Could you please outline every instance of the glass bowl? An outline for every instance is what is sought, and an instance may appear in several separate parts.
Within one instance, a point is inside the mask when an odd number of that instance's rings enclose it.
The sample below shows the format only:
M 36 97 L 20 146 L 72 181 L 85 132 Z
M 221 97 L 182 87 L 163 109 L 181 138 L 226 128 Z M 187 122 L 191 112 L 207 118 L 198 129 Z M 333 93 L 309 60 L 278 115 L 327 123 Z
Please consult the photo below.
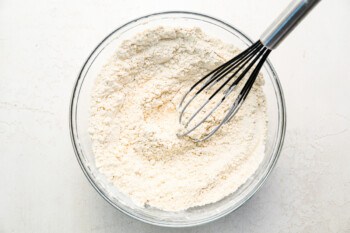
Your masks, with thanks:
M 185 211 L 177 212 L 169 212 L 156 209 L 136 206 L 129 198 L 118 191 L 98 170 L 95 165 L 90 138 L 88 132 L 90 95 L 92 86 L 101 68 L 122 41 L 144 30 L 158 26 L 199 27 L 206 33 L 211 36 L 233 44 L 242 50 L 253 44 L 249 38 L 236 28 L 215 18 L 201 14 L 190 12 L 163 12 L 142 17 L 125 24 L 115 30 L 99 43 L 85 62 L 76 81 L 72 96 L 70 108 L 70 128 L 72 143 L 80 166 L 91 184 L 103 198 L 120 211 L 139 220 L 156 225 L 172 227 L 182 227 L 198 225 L 210 222 L 226 215 L 239 207 L 251 197 L 262 185 L 274 166 L 279 156 L 284 137 L 286 125 L 286 115 L 285 104 L 281 87 L 277 75 L 269 61 L 266 62 L 262 70 L 265 80 L 264 90 L 267 99 L 268 117 L 269 122 L 265 153 L 265 157 L 256 172 L 236 191 L 218 202 L 199 207 L 191 208 Z

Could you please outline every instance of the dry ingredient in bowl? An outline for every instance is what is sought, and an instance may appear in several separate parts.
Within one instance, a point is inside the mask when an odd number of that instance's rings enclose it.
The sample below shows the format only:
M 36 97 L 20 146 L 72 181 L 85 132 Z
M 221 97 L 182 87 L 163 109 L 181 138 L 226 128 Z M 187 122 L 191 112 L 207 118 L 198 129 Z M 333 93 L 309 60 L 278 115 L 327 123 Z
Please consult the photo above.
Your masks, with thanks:
M 210 140 L 197 144 L 189 138 L 178 138 L 176 134 L 179 128 L 177 106 L 184 92 L 198 79 L 217 66 L 236 55 L 239 51 L 233 46 L 208 36 L 198 28 L 184 28 L 158 27 L 139 34 L 128 40 L 124 41 L 102 70 L 95 83 L 92 94 L 90 128 L 89 128 L 97 167 L 120 191 L 127 195 L 138 205 L 153 207 L 168 211 L 178 211 L 215 202 L 234 192 L 255 172 L 264 156 L 265 142 L 267 130 L 267 120 L 265 98 L 262 88 L 263 79 L 260 75 L 250 94 L 237 115 Z

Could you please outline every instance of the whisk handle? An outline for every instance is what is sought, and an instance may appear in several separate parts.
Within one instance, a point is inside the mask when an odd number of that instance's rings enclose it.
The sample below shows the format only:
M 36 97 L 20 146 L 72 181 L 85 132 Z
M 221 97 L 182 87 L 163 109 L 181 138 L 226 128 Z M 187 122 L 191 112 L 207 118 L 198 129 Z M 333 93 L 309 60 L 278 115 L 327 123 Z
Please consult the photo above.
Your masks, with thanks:
M 265 31 L 260 38 L 260 40 L 264 46 L 272 50 L 277 47 L 280 42 L 293 30 L 298 24 L 313 8 L 320 0 L 293 0 L 287 7 L 275 20 Z

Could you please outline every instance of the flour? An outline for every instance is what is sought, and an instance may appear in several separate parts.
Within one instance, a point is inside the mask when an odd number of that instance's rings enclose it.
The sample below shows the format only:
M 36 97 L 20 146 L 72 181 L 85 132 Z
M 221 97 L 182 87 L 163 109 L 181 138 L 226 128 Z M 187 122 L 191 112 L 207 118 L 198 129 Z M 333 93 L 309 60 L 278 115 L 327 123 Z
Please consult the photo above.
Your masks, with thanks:
M 89 130 L 93 144 L 97 167 L 119 190 L 127 195 L 138 205 L 149 206 L 169 211 L 178 211 L 215 202 L 232 193 L 243 184 L 255 172 L 263 158 L 267 123 L 265 97 L 262 90 L 263 78 L 259 77 L 246 101 L 233 119 L 208 141 L 196 144 L 189 138 L 178 138 L 176 134 L 179 128 L 177 107 L 183 94 L 198 79 L 239 52 L 236 48 L 206 35 L 199 28 L 181 28 L 159 27 L 144 32 L 124 41 L 102 70 L 96 81 L 92 94 L 90 126 Z

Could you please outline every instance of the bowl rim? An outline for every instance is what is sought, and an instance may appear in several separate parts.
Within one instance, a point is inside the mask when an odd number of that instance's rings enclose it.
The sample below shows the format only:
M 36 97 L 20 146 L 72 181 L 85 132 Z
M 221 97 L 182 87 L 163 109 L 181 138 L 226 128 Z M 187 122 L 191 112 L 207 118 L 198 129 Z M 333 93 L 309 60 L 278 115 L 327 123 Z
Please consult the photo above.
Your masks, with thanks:
M 159 221 L 151 220 L 148 218 L 142 218 L 122 208 L 116 204 L 102 192 L 96 184 L 86 168 L 83 162 L 78 149 L 78 144 L 75 137 L 77 133 L 75 129 L 77 120 L 73 117 L 76 112 L 75 103 L 77 102 L 80 90 L 80 88 L 78 91 L 79 83 L 84 80 L 85 76 L 81 77 L 86 67 L 90 67 L 94 60 L 88 64 L 92 57 L 104 42 L 109 39 L 112 35 L 125 27 L 130 25 L 140 20 L 161 15 L 179 14 L 190 15 L 206 18 L 219 23 L 237 32 L 248 41 L 253 44 L 253 41 L 245 33 L 233 26 L 215 17 L 210 16 L 206 14 L 190 11 L 163 11 L 145 15 L 134 19 L 118 27 L 110 33 L 94 48 L 85 61 L 80 70 L 77 78 L 74 84 L 73 90 L 70 101 L 69 114 L 69 126 L 70 136 L 74 152 L 78 162 L 83 172 L 90 183 L 99 194 L 110 204 L 115 208 L 128 216 L 143 222 L 154 225 L 165 227 L 189 227 L 201 225 L 214 221 L 229 214 L 230 213 L 238 209 L 254 195 L 261 187 L 269 176 L 276 164 L 278 160 L 284 141 L 286 129 L 286 106 L 283 91 L 278 76 L 269 59 L 267 59 L 265 65 L 267 65 L 272 73 L 271 75 L 274 79 L 276 87 L 274 89 L 278 94 L 279 98 L 277 102 L 279 110 L 277 135 L 277 139 L 272 152 L 273 154 L 272 161 L 264 177 L 257 183 L 255 188 L 240 201 L 235 208 L 231 208 L 209 218 L 202 219 L 186 223 L 171 222 L 164 220 Z

